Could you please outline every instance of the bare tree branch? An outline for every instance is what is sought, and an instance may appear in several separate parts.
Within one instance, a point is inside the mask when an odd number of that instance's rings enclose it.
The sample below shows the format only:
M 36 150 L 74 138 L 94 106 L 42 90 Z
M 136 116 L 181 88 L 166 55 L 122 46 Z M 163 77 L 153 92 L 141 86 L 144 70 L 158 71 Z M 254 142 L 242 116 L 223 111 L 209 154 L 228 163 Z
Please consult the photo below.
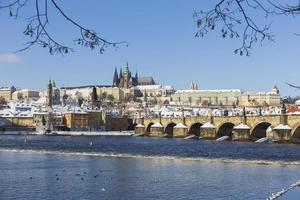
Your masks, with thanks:
M 129 46 L 127 42 L 112 42 L 108 41 L 101 37 L 94 31 L 83 26 L 76 22 L 64 12 L 62 8 L 58 5 L 57 0 L 15 0 L 8 3 L 5 5 L 0 5 L 0 9 L 9 9 L 9 13 L 11 17 L 18 18 L 19 16 L 19 12 L 26 4 L 32 3 L 36 7 L 32 11 L 33 15 L 29 17 L 25 18 L 27 24 L 26 28 L 23 33 L 30 38 L 30 41 L 25 44 L 25 47 L 15 52 L 24 51 L 30 49 L 34 45 L 38 45 L 42 47 L 48 49 L 50 54 L 66 54 L 73 51 L 72 48 L 57 41 L 54 36 L 49 33 L 47 26 L 49 23 L 48 13 L 48 9 L 50 5 L 54 7 L 62 17 L 65 20 L 78 29 L 80 38 L 73 40 L 75 44 L 84 46 L 89 48 L 93 50 L 97 48 L 101 54 L 104 53 L 105 49 L 111 46 L 117 48 L 121 45 Z
M 300 86 L 298 86 L 288 83 L 286 83 L 287 85 L 291 87 L 297 89 L 295 90 L 299 90 L 300 88 Z
M 241 55 L 250 55 L 250 51 L 255 43 L 262 45 L 265 40 L 270 41 L 274 41 L 274 34 L 270 30 L 272 22 L 268 22 L 263 25 L 256 18 L 255 14 L 263 14 L 268 21 L 270 15 L 290 15 L 294 16 L 300 13 L 300 2 L 296 5 L 282 5 L 274 1 L 268 0 L 219 0 L 212 9 L 208 11 L 195 12 L 194 17 L 196 20 L 198 30 L 195 36 L 198 37 L 203 37 L 218 26 L 223 38 L 241 38 L 242 42 L 240 47 L 234 50 L 234 53 Z

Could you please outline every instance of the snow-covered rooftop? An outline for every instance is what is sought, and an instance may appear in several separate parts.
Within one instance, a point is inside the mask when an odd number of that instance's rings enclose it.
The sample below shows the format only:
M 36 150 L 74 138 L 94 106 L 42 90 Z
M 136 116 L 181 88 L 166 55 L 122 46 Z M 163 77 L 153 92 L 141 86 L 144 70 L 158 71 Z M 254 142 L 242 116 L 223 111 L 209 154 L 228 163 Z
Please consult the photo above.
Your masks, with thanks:
M 163 128 L 163 126 L 159 123 L 161 122 L 157 122 L 150 127 L 152 128 Z
M 187 126 L 183 125 L 185 124 L 180 123 L 175 126 L 173 127 L 176 128 L 187 128 Z
M 215 92 L 219 93 L 234 92 L 238 93 L 242 92 L 238 89 L 225 89 L 221 90 L 177 90 L 176 93 L 202 93 Z
M 240 124 L 236 126 L 234 126 L 234 129 L 250 129 L 250 127 L 248 125 L 244 124 Z
M 139 124 L 135 126 L 137 127 L 135 128 L 145 128 L 145 126 L 141 124 Z
M 211 124 L 213 123 L 208 122 L 204 124 L 199 128 L 215 128 L 215 125 Z
M 0 87 L 0 91 L 9 91 L 15 89 L 14 86 L 10 86 L 12 87 Z
M 134 87 L 135 89 L 142 90 L 156 90 L 163 89 L 170 90 L 174 90 L 174 88 L 172 86 L 168 85 L 164 86 L 160 84 L 156 85 L 139 85 Z
M 292 130 L 290 129 L 292 128 L 287 125 L 280 124 L 278 125 L 272 129 L 279 130 Z

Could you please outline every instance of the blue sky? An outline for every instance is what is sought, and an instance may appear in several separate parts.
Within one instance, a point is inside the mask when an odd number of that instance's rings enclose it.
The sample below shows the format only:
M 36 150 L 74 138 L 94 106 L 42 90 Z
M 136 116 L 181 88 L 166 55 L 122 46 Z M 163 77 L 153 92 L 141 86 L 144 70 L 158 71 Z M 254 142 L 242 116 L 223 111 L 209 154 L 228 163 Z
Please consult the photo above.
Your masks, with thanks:
M 1 29 L 0 46 L 0 86 L 13 85 L 22 88 L 29 88 L 41 90 L 45 88 L 49 77 L 55 79 L 58 86 L 72 86 L 94 84 L 111 84 L 115 67 L 122 67 L 128 62 L 132 71 L 138 70 L 139 75 L 153 76 L 157 82 L 164 84 L 171 84 L 177 89 L 183 89 L 187 88 L 191 80 L 195 80 L 201 89 L 225 89 L 234 88 L 253 91 L 269 91 L 275 83 L 278 86 L 282 95 L 300 95 L 300 91 L 296 91 L 285 84 L 287 82 L 300 85 L 299 75 L 300 51 L 300 37 L 295 37 L 293 33 L 300 32 L 299 19 L 290 17 L 273 17 L 272 31 L 277 35 L 274 43 L 266 42 L 262 47 L 256 44 L 250 57 L 241 57 L 233 54 L 233 50 L 239 46 L 241 41 L 221 39 L 219 32 L 213 32 L 204 38 L 195 38 L 196 26 L 192 16 L 194 11 L 208 9 L 214 1 L 204 0 L 153 0 L 149 1 L 143 0 L 79 0 L 77 1 L 66 1 L 61 4 L 67 14 L 86 26 L 92 28 L 106 39 L 113 41 L 125 41 L 129 42 L 129 47 L 122 47 L 116 50 L 110 47 L 103 55 L 75 45 L 75 52 L 66 56 L 56 55 L 51 55 L 45 50 L 38 47 L 34 47 L 28 51 L 19 53 L 13 58 L 7 59 L 5 55 L 20 49 L 27 40 L 22 34 L 26 24 L 23 20 L 15 20 L 8 17 L 8 11 L 0 10 L 0 25 Z M 50 18 L 50 30 L 57 39 L 68 44 L 78 37 L 77 30 L 55 15 Z M 30 10 L 30 6 L 24 10 L 24 16 Z

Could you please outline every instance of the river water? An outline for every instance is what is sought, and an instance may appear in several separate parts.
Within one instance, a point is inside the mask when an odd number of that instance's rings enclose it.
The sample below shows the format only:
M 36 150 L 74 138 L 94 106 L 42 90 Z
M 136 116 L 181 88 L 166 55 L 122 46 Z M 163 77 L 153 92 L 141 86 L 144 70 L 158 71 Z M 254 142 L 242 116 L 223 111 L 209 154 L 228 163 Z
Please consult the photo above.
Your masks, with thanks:
M 231 142 L 224 142 L 159 138 L 135 137 L 84 137 L 78 136 L 74 137 L 62 136 L 17 136 L 1 135 L 0 140 L 0 199 L 27 199 L 32 200 L 47 199 L 122 199 L 126 200 L 137 199 L 243 199 L 265 199 L 274 193 L 289 186 L 300 179 L 300 145 L 286 144 L 263 144 Z M 286 194 L 280 199 L 300 199 L 300 188 Z

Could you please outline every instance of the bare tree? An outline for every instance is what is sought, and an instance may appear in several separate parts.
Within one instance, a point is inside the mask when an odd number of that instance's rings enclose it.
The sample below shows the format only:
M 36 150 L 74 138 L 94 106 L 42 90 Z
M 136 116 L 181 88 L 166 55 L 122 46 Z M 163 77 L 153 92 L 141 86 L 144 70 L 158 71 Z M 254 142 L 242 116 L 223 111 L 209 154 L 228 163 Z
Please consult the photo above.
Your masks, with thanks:
M 107 96 L 107 100 L 111 102 L 113 102 L 115 99 L 113 95 L 112 94 L 108 94 Z
M 297 89 L 295 90 L 299 90 L 300 88 L 300 86 L 294 85 L 295 84 L 286 83 L 287 85 L 291 87 Z
M 2 109 L 5 104 L 6 106 L 7 102 L 4 97 L 0 96 L 0 109 Z
M 198 37 L 203 37 L 208 33 L 216 29 L 220 31 L 223 38 L 241 38 L 241 46 L 234 50 L 236 54 L 250 56 L 250 50 L 253 46 L 254 43 L 262 44 L 265 40 L 274 41 L 274 35 L 271 31 L 271 15 L 280 15 L 285 16 L 289 15 L 294 16 L 300 14 L 300 3 L 293 0 L 284 1 L 284 4 L 277 1 L 280 0 L 218 0 L 212 9 L 207 11 L 202 11 L 194 13 L 198 30 L 195 36 Z M 265 19 L 263 23 L 261 23 L 260 15 L 264 15 Z
M 98 49 L 101 54 L 104 53 L 105 49 L 110 46 L 116 48 L 120 45 L 128 45 L 127 42 L 111 42 L 101 37 L 94 31 L 81 25 L 65 13 L 58 3 L 58 0 L 5 0 L 0 2 L 0 10 L 8 9 L 10 17 L 12 17 L 16 19 L 20 19 L 20 11 L 27 5 L 31 10 L 27 16 L 22 16 L 25 20 L 27 24 L 23 34 L 29 37 L 29 42 L 25 43 L 25 47 L 16 52 L 27 50 L 34 45 L 38 45 L 44 48 L 48 49 L 50 54 L 66 54 L 73 51 L 74 49 L 56 40 L 56 38 L 49 32 L 48 27 L 50 19 L 48 18 L 50 10 L 52 12 L 56 11 L 60 16 L 64 20 L 65 20 L 79 30 L 79 37 L 74 40 L 74 44 L 80 45 L 92 49 L 90 50 Z M 53 8 L 52 10 L 49 8 Z
M 23 94 L 18 92 L 17 94 L 17 98 L 19 101 L 23 101 L 24 99 L 24 98 Z
M 101 93 L 101 96 L 100 97 L 102 101 L 105 101 L 107 97 L 107 93 L 105 92 Z

